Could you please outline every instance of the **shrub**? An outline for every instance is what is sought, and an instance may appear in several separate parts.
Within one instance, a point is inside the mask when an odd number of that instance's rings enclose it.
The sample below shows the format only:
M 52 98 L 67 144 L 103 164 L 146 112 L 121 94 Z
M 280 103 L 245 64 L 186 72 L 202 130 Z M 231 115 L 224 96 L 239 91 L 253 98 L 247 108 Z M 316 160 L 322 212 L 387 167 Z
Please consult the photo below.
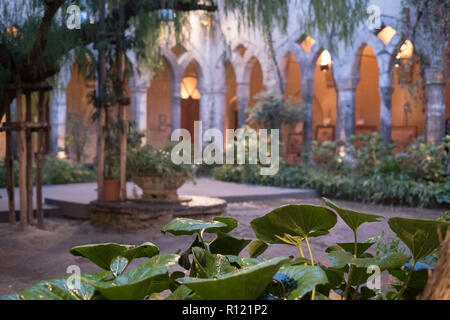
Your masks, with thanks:
M 96 174 L 94 171 L 87 168 L 84 165 L 70 162 L 69 160 L 65 160 L 59 159 L 55 157 L 47 157 L 43 169 L 43 184 L 48 185 L 67 184 L 78 183 L 91 182 L 96 181 Z
M 169 143 L 164 148 L 156 149 L 149 145 L 135 147 L 128 152 L 128 156 L 127 167 L 130 174 L 139 176 L 146 175 L 164 175 L 171 176 L 177 174 L 184 174 L 189 178 L 193 178 L 193 165 L 175 164 L 171 158 L 171 153 L 175 143 Z

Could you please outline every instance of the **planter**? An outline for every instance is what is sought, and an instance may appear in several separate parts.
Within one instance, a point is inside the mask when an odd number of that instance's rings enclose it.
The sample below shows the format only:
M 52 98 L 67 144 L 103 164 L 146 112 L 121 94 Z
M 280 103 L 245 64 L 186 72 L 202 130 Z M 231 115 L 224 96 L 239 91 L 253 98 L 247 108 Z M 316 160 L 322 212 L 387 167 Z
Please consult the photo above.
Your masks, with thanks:
M 187 178 L 186 174 L 180 174 L 176 175 L 163 175 L 133 176 L 132 181 L 142 189 L 143 193 L 142 200 L 155 200 L 174 201 L 178 200 L 177 190 L 186 182 Z
M 103 187 L 103 200 L 107 202 L 112 202 L 112 201 L 116 202 L 120 201 L 120 180 L 104 180 Z

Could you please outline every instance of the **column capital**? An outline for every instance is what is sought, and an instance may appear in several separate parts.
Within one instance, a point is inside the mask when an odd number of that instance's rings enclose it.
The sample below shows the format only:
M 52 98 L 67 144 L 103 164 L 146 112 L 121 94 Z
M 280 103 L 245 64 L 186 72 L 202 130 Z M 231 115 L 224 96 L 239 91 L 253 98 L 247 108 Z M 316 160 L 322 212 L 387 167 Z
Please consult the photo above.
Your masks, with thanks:
M 149 89 L 151 84 L 150 77 L 149 75 L 143 74 L 144 75 L 135 74 L 130 78 L 129 85 L 131 91 L 134 92 L 145 92 Z

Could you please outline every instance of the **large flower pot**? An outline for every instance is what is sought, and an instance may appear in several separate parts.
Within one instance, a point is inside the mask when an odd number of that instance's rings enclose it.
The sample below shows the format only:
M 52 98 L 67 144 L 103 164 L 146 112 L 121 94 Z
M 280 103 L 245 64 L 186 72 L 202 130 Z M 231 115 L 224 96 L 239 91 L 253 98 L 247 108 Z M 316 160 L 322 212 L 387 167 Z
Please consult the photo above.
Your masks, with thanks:
M 142 189 L 143 193 L 142 200 L 155 200 L 174 201 L 178 200 L 178 196 L 177 191 L 186 181 L 186 175 L 182 174 L 176 175 L 159 175 L 137 176 L 133 176 L 132 181 Z
M 104 180 L 103 187 L 103 200 L 108 202 L 113 201 L 115 202 L 120 201 L 120 180 Z

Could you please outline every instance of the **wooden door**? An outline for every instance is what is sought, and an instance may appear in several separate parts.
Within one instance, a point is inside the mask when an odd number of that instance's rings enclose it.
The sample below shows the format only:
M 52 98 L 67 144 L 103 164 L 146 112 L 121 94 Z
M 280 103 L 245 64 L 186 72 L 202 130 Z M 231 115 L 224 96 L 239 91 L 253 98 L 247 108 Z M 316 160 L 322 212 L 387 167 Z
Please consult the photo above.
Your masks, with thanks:
M 200 100 L 195 100 L 191 98 L 187 99 L 183 99 L 181 105 L 181 127 L 189 131 L 191 135 L 192 142 L 194 142 L 194 122 L 200 120 Z

